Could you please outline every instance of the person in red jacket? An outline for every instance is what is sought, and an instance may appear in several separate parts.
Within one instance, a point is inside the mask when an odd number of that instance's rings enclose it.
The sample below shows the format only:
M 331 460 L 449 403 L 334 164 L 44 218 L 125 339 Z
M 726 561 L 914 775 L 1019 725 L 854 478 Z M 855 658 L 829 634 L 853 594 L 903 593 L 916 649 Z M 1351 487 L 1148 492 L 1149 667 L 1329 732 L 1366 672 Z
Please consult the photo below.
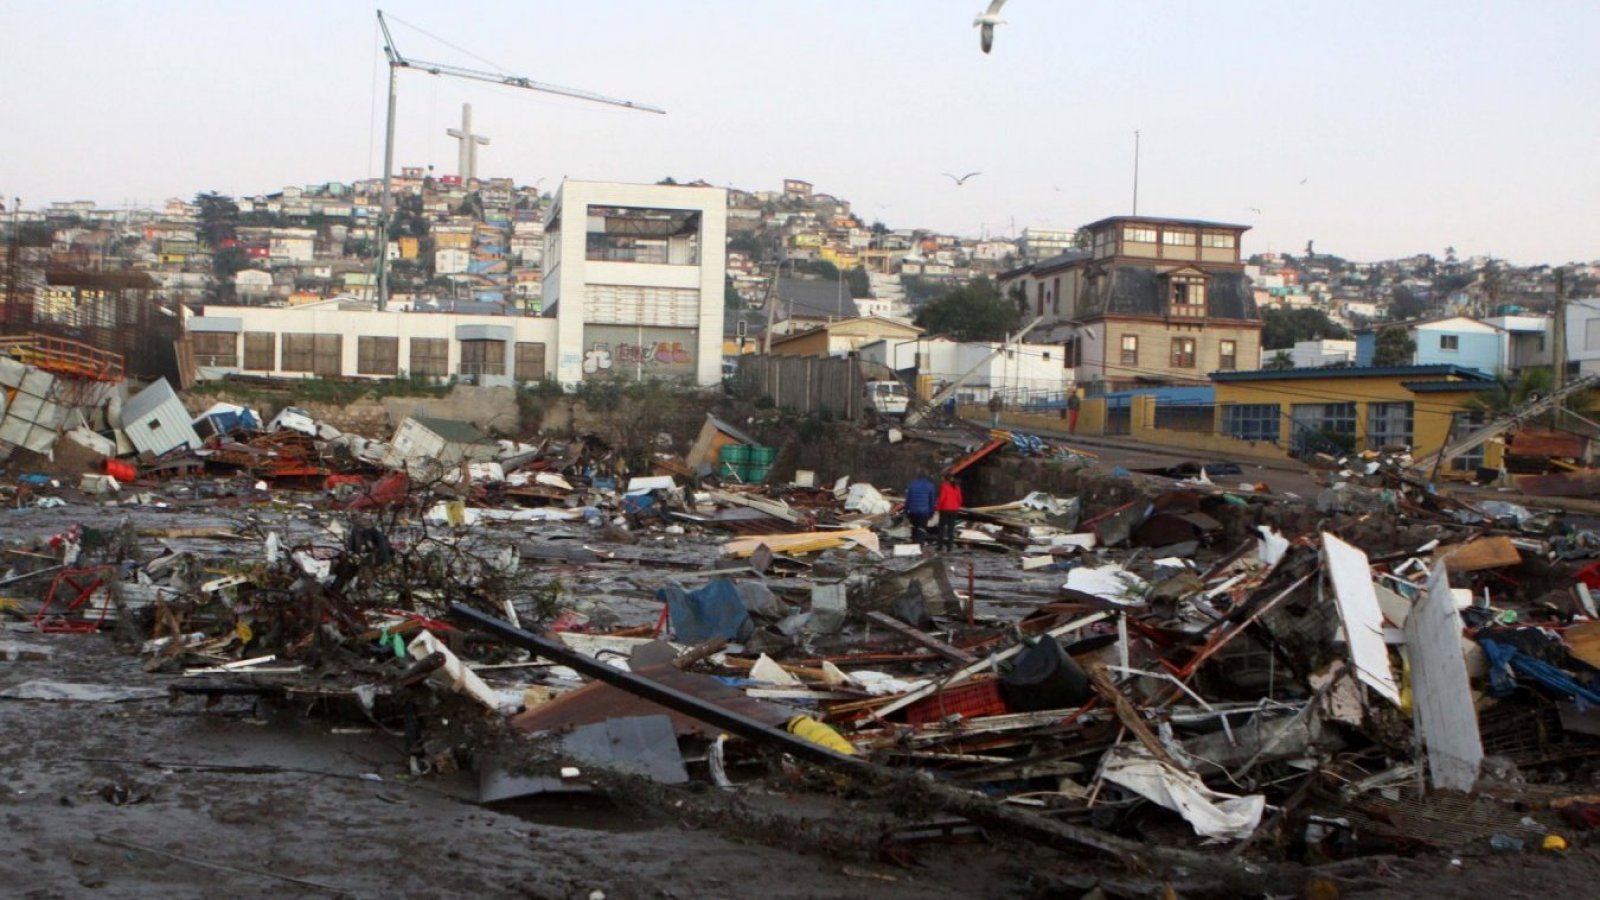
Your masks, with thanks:
M 964 505 L 962 491 L 953 474 L 946 473 L 940 486 L 935 506 L 939 518 L 938 527 L 938 544 L 941 550 L 950 551 L 954 549 L 956 514 Z

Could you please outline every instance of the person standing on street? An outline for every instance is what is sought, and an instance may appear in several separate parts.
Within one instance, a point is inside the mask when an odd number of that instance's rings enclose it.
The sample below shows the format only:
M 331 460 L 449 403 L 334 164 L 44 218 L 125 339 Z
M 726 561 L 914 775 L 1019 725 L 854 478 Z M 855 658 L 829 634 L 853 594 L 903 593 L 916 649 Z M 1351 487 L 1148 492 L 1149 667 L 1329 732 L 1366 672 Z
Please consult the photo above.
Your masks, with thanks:
M 939 488 L 933 480 L 925 475 L 918 475 L 907 488 L 905 498 L 904 511 L 911 524 L 913 542 L 920 544 L 929 542 L 928 522 L 933 514 Z
M 1067 400 L 1068 420 L 1068 429 L 1069 433 L 1075 433 L 1078 421 L 1081 401 L 1075 390 L 1068 394 Z
M 994 392 L 988 402 L 988 407 L 991 413 L 991 429 L 998 429 L 1000 424 L 1000 417 L 1003 406 L 1003 401 L 999 392 Z
M 940 487 L 935 505 L 939 520 L 938 524 L 939 548 L 946 551 L 954 550 L 956 514 L 964 505 L 964 501 L 962 491 L 953 474 L 946 473 Z

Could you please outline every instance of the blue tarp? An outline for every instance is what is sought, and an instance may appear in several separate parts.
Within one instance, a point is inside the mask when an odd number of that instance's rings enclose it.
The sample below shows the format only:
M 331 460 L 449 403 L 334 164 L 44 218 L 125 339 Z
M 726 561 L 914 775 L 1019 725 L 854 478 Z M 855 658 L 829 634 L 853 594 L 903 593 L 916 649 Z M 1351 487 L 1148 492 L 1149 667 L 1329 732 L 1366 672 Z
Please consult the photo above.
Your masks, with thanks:
M 1600 705 L 1600 693 L 1582 684 L 1560 668 L 1540 660 L 1514 647 L 1491 640 L 1479 640 L 1488 660 L 1492 696 L 1501 697 L 1511 694 L 1515 690 L 1517 674 L 1530 679 L 1551 691 L 1574 701 L 1580 709 Z
M 736 586 L 730 579 L 723 577 L 691 592 L 674 583 L 658 589 L 656 597 L 667 604 L 672 630 L 680 642 L 699 643 L 719 637 L 732 641 L 740 641 L 754 630 L 745 602 Z

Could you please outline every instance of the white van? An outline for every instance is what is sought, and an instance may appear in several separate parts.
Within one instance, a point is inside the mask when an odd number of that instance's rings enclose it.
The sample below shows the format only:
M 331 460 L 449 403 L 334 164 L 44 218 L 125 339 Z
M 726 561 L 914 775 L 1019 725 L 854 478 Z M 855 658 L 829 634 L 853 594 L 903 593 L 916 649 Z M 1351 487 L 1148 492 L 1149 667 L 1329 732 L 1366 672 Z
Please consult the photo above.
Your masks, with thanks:
M 904 416 L 908 411 L 909 396 L 905 386 L 898 380 L 867 381 L 866 386 L 869 407 L 881 415 Z

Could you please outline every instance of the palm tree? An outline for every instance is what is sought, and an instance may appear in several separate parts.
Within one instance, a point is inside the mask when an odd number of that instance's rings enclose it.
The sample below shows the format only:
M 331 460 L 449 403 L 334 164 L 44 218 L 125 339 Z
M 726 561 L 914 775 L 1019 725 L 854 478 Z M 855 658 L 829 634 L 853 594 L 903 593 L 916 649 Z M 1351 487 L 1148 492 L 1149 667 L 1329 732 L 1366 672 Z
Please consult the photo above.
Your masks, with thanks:
M 1263 368 L 1267 370 L 1281 370 L 1293 368 L 1294 364 L 1291 354 L 1288 350 L 1278 350 L 1271 359 L 1264 364 Z
M 1491 420 L 1512 414 L 1527 404 L 1555 392 L 1554 370 L 1547 367 L 1524 369 L 1518 378 L 1512 379 L 1503 375 L 1497 376 L 1492 386 L 1469 399 L 1465 405 L 1470 409 L 1484 413 Z M 1569 394 L 1560 401 L 1559 407 L 1586 417 L 1593 404 L 1592 395 L 1586 391 Z M 1527 421 L 1542 427 L 1552 427 L 1560 424 L 1558 411 L 1553 409 Z

